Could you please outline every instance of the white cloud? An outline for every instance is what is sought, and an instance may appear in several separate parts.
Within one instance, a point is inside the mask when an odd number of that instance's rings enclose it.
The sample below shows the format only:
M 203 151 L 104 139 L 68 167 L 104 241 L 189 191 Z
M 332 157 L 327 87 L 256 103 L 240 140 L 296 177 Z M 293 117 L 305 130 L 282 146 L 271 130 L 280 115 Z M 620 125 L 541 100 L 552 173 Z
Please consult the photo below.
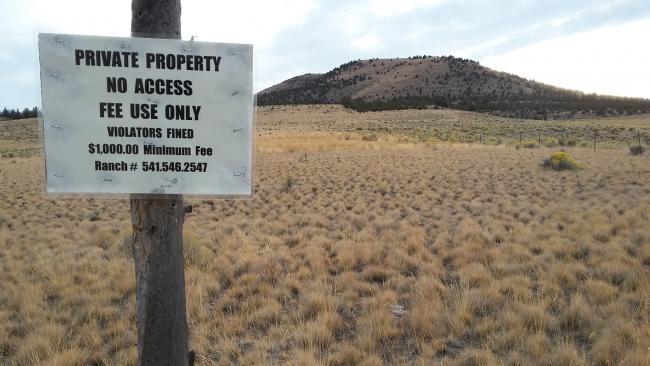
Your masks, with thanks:
M 380 41 L 376 35 L 370 34 L 365 35 L 351 40 L 350 44 L 353 48 L 366 51 L 371 50 L 375 48 L 379 45 Z
M 391 16 L 409 13 L 419 8 L 428 7 L 432 7 L 439 4 L 444 0 L 410 0 L 406 1 L 386 0 L 368 0 L 365 8 L 376 15 L 381 16 Z
M 505 37 L 500 37 L 489 41 L 476 44 L 460 49 L 451 51 L 451 54 L 461 57 L 465 57 L 470 58 L 475 57 L 488 50 L 494 47 L 505 44 L 510 40 Z
M 603 27 L 588 31 L 535 43 L 506 53 L 480 59 L 481 63 L 491 68 L 512 73 L 546 83 L 562 87 L 601 94 L 650 98 L 650 50 L 639 36 L 650 34 L 650 18 L 618 25 Z
M 302 23 L 306 17 L 316 6 L 316 0 L 294 0 L 264 1 L 244 0 L 229 2 L 211 2 L 196 0 L 185 0 L 183 4 L 182 26 L 185 37 L 197 36 L 199 41 L 231 42 L 240 43 L 254 43 L 256 47 L 265 47 L 269 45 L 275 35 L 284 30 Z
M 409 0 L 405 1 L 385 0 L 366 0 L 352 4 L 340 11 L 331 18 L 335 23 L 331 25 L 350 35 L 358 35 L 363 34 L 367 30 L 369 26 L 375 25 L 387 18 L 407 14 L 419 9 L 436 6 L 446 0 Z M 417 34 L 412 35 L 417 37 Z
M 10 37 L 19 40 L 27 36 L 35 37 L 37 32 L 50 32 L 67 33 L 128 36 L 130 32 L 130 0 L 115 0 L 108 2 L 101 2 L 78 0 L 52 1 L 38 0 L 23 0 L 4 5 L 9 9 L 2 9 L 3 13 L 12 15 L 3 19 L 3 23 L 0 27 L 4 37 Z
M 254 42 L 265 46 L 278 32 L 301 23 L 306 16 L 315 6 L 316 0 L 288 0 L 268 1 L 242 0 L 235 2 L 211 2 L 196 0 L 184 0 L 182 6 L 182 20 L 183 38 L 188 39 L 194 35 L 203 41 L 250 43 Z M 4 40 L 24 41 L 24 37 L 34 35 L 38 32 L 47 32 L 118 36 L 130 36 L 131 0 L 115 0 L 103 2 L 82 0 L 22 0 L 4 2 L 0 6 L 0 12 L 13 15 L 4 19 L 0 27 Z
M 552 19 L 549 23 L 550 26 L 556 28 L 562 27 L 565 24 L 573 19 L 572 17 L 560 17 L 558 18 Z
M 412 42 L 416 42 L 421 41 L 422 37 L 426 35 L 426 34 L 430 32 L 430 28 L 427 26 L 421 26 L 421 27 L 406 34 L 405 34 L 404 38 Z

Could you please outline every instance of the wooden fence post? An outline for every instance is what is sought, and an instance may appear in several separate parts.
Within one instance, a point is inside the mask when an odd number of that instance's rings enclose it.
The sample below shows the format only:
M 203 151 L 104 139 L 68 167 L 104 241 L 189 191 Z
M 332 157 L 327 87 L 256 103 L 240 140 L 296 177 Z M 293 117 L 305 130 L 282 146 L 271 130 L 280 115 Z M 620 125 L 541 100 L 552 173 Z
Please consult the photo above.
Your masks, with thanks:
M 185 209 L 182 195 L 164 195 L 141 197 L 132 195 L 130 200 L 133 231 L 133 249 L 136 277 L 136 304 L 137 342 L 138 366 L 185 366 L 193 364 L 194 353 L 188 353 L 188 331 L 187 327 L 182 236 Z M 131 32 L 133 37 L 181 39 L 181 0 L 132 0 Z

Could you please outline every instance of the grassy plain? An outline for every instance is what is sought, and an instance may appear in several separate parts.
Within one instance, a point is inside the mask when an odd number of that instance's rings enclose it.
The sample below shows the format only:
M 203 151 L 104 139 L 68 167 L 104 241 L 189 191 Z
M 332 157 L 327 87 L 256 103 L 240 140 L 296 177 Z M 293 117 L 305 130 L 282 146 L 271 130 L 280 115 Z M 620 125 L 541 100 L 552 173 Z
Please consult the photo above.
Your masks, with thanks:
M 581 171 L 561 172 L 542 169 L 541 160 L 558 149 L 450 143 L 420 138 L 403 120 L 424 121 L 426 125 L 448 120 L 495 118 L 452 111 L 408 111 L 356 114 L 334 106 L 258 108 L 254 199 L 247 201 L 192 200 L 194 207 L 185 224 L 187 306 L 191 341 L 199 365 L 616 365 L 650 365 L 650 155 L 631 156 L 626 149 L 565 148 L 582 166 Z M 126 201 L 99 199 L 49 199 L 42 194 L 42 175 L 35 121 L 1 123 L 0 129 L 0 365 L 127 365 L 135 361 L 134 266 L 131 258 L 129 210 Z M 625 119 L 613 121 L 611 125 L 635 123 Z
M 434 139 L 453 142 L 496 144 L 509 142 L 516 143 L 519 139 L 537 141 L 541 138 L 543 142 L 552 142 L 556 145 L 562 141 L 575 146 L 592 147 L 594 136 L 599 147 L 622 147 L 637 143 L 639 135 L 643 144 L 650 144 L 650 115 L 642 115 L 613 118 L 562 120 L 552 120 L 546 121 L 505 118 L 486 114 L 480 114 L 447 109 L 357 113 L 339 106 L 303 106 L 299 107 L 285 106 L 262 107 L 258 109 L 259 118 L 264 122 L 260 129 L 267 131 L 303 130 L 395 134 L 412 137 L 419 141 Z

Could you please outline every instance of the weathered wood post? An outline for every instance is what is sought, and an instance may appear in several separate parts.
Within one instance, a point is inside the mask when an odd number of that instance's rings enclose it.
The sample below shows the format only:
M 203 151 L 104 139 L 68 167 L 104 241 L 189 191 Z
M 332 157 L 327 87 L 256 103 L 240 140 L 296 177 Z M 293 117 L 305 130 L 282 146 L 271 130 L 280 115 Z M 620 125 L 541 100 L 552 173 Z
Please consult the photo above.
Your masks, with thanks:
M 538 145 L 542 146 L 541 145 L 541 129 L 538 129 Z
M 594 131 L 593 144 L 594 152 L 596 152 L 597 135 L 597 130 L 594 126 Z
M 641 146 L 641 140 L 640 129 L 637 129 L 637 134 L 638 146 Z
M 522 133 L 523 132 L 519 131 L 519 144 L 523 143 L 522 142 Z
M 193 362 L 188 354 L 188 331 L 187 327 L 182 236 L 182 229 L 184 217 L 183 195 L 166 195 L 146 197 L 132 195 L 130 200 L 133 231 L 133 249 L 136 276 L 137 326 L 137 340 L 138 358 L 137 365 L 142 366 L 186 366 Z M 181 39 L 181 0 L 132 0 L 131 32 L 134 37 Z

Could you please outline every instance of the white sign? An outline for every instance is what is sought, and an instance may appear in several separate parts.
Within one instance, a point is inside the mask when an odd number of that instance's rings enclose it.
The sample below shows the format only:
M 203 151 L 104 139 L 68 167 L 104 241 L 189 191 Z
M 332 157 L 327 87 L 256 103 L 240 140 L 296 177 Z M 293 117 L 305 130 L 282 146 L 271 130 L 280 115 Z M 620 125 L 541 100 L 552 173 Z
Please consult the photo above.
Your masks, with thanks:
M 39 52 L 41 71 L 43 130 L 45 146 L 47 193 L 103 193 L 180 194 L 245 196 L 251 194 L 251 179 L 253 122 L 252 45 L 211 43 L 161 39 L 103 37 L 53 34 L 39 34 Z

